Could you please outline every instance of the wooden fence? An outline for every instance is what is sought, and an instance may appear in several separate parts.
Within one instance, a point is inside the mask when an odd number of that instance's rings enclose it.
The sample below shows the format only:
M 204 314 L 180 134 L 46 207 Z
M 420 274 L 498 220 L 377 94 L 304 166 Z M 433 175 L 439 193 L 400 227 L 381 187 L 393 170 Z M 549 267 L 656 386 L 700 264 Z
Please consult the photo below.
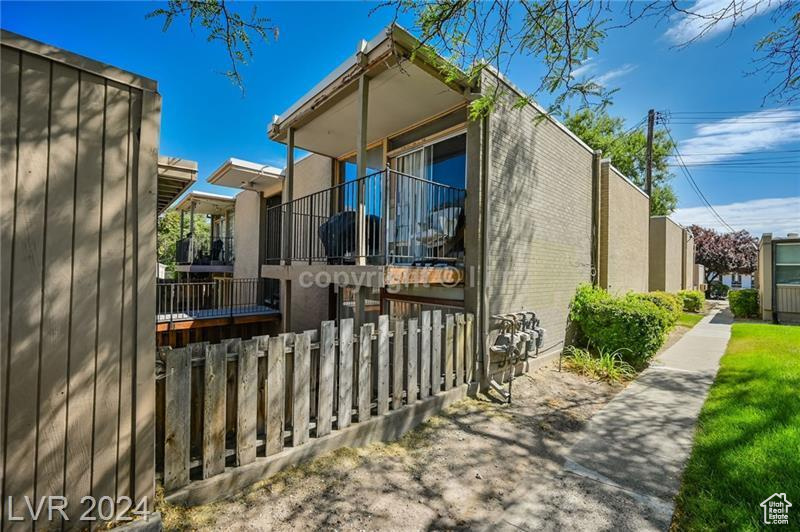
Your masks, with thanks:
M 216 344 L 201 343 L 159 352 L 157 379 L 157 467 L 167 494 L 200 480 L 283 452 L 285 446 L 298 447 L 342 429 L 432 398 L 442 392 L 473 381 L 475 369 L 473 314 L 443 315 L 440 310 L 422 312 L 419 318 L 392 321 L 383 314 L 376 325 L 369 322 L 354 332 L 352 319 L 322 322 L 320 331 L 257 337 L 247 341 L 232 339 Z

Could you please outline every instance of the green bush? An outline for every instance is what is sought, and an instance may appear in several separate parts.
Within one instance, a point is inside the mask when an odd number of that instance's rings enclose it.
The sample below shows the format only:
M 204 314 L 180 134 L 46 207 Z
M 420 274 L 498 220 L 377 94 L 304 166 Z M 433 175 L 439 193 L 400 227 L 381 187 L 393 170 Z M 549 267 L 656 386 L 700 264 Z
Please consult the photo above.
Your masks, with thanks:
M 733 290 L 728 293 L 728 298 L 731 310 L 735 317 L 748 318 L 758 318 L 759 310 L 758 291 L 754 289 L 742 289 L 740 290 Z
M 703 292 L 696 290 L 682 290 L 678 292 L 678 296 L 682 299 L 683 305 L 683 310 L 687 312 L 700 312 L 704 305 L 705 299 Z
M 709 297 L 713 299 L 724 299 L 727 295 L 729 290 L 728 286 L 719 281 L 712 281 L 709 286 Z
M 628 293 L 627 298 L 649 301 L 653 303 L 668 313 L 671 321 L 671 325 L 675 324 L 680 316 L 683 309 L 683 304 L 680 298 L 674 294 L 661 291 L 655 291 L 646 293 Z
M 586 343 L 601 352 L 619 352 L 625 361 L 638 368 L 643 366 L 660 348 L 675 320 L 670 311 L 666 309 L 666 299 L 659 296 L 654 297 L 649 294 L 631 294 L 621 297 L 614 297 L 603 290 L 589 285 L 581 285 L 571 303 L 570 318 L 578 327 Z M 664 307 L 654 303 L 652 299 L 657 299 Z

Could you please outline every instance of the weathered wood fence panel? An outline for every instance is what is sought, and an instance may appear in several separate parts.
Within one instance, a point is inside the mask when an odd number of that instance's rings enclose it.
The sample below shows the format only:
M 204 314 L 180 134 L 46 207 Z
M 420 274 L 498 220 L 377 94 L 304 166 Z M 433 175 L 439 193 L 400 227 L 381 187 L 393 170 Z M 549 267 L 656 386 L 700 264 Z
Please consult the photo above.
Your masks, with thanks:
M 169 493 L 189 484 L 194 479 L 206 479 L 282 452 L 286 444 L 299 448 L 314 438 L 323 438 L 352 424 L 366 422 L 375 416 L 383 416 L 441 393 L 443 381 L 446 391 L 469 382 L 474 363 L 472 315 L 445 315 L 443 328 L 441 311 L 421 312 L 420 319 L 396 320 L 391 325 L 388 316 L 380 316 L 377 325 L 365 323 L 354 337 L 353 319 L 323 322 L 319 331 L 256 338 L 243 342 L 239 339 L 229 339 L 214 345 L 199 344 L 163 352 L 158 380 L 164 415 L 161 446 L 164 458 L 161 473 L 165 489 Z
M 218 344 L 205 346 L 205 395 L 203 403 L 204 411 L 203 444 L 203 474 L 204 478 L 218 474 L 224 471 L 225 463 L 225 415 L 226 395 L 225 391 L 226 377 L 226 354 L 224 346 Z

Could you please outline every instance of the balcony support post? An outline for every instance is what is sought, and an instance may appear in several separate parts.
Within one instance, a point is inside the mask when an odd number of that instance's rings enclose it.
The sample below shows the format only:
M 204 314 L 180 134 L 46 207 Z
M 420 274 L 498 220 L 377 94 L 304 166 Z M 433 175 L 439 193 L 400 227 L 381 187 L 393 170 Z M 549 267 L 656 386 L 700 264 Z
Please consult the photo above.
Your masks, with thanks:
M 294 171 L 294 152 L 295 144 L 294 137 L 295 131 L 293 127 L 287 128 L 287 150 L 285 179 L 284 184 L 286 193 L 284 201 L 287 203 L 285 213 L 285 217 L 282 229 L 283 233 L 282 258 L 282 265 L 291 264 L 291 256 L 293 232 L 293 204 L 291 203 L 293 199 Z M 281 303 L 282 308 L 283 332 L 291 332 L 292 326 L 291 320 L 292 312 L 292 284 L 290 280 L 285 280 L 283 283 L 283 295 Z
M 189 263 L 192 264 L 195 262 L 195 252 L 196 254 L 195 245 L 195 210 L 196 202 L 192 201 L 190 205 L 190 236 L 191 234 L 189 249 Z
M 361 179 L 367 175 L 367 136 L 369 89 L 369 78 L 363 73 L 359 78 L 358 94 L 359 100 L 358 125 L 357 129 L 356 150 L 357 178 Z M 367 252 L 366 217 L 365 199 L 366 193 L 366 180 L 360 180 L 358 188 L 358 198 L 356 222 L 356 265 L 365 265 Z

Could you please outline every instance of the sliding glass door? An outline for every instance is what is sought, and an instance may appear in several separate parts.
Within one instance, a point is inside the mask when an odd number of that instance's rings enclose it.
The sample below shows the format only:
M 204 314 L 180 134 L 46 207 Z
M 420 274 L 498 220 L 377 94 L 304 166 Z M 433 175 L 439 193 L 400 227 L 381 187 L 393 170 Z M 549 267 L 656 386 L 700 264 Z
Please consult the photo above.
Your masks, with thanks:
M 392 168 L 398 172 L 389 177 L 389 251 L 395 262 L 420 263 L 451 262 L 463 256 L 463 242 L 458 243 L 460 223 L 463 231 L 463 203 L 466 180 L 466 134 L 462 133 L 418 148 L 395 157 L 392 161 Z

